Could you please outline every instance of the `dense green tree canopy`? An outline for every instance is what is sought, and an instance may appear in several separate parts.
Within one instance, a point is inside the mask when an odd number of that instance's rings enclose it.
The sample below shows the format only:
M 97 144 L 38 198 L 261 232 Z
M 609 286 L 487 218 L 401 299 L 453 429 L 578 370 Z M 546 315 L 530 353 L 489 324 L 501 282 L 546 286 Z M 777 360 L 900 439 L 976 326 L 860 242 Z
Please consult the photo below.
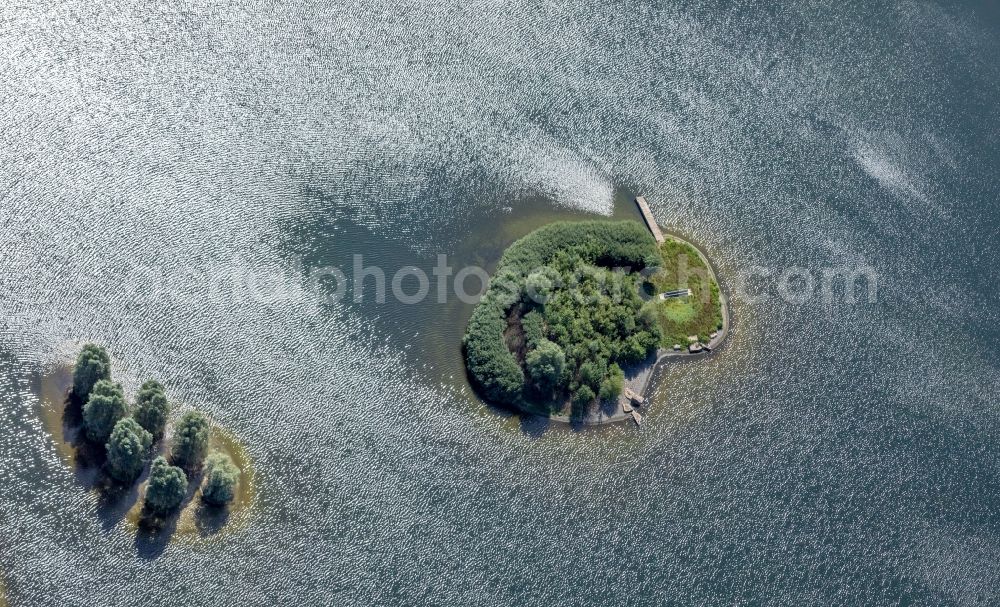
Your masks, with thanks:
M 207 457 L 205 478 L 202 488 L 202 499 L 209 504 L 221 506 L 231 502 L 235 495 L 235 491 L 239 481 L 241 471 L 226 454 L 214 452 Z
M 505 313 L 520 297 L 516 273 L 499 270 L 491 280 L 490 285 L 470 319 L 466 334 L 463 340 L 466 356 L 466 364 L 472 378 L 487 398 L 501 402 L 513 403 L 519 400 L 525 378 L 521 367 L 504 342 L 503 335 L 506 326 Z
M 623 380 L 620 365 L 640 362 L 657 349 L 663 336 L 655 315 L 642 311 L 644 302 L 639 296 L 640 270 L 660 264 L 659 250 L 647 230 L 634 221 L 559 223 L 548 225 L 518 240 L 506 251 L 484 297 L 472 315 L 464 341 L 467 367 L 474 383 L 488 399 L 518 405 L 533 397 L 526 387 L 551 394 L 556 402 L 572 399 L 578 406 L 594 401 L 598 393 L 609 400 L 621 392 Z
M 530 348 L 536 348 L 542 341 L 546 339 L 547 330 L 544 317 L 538 310 L 531 310 L 524 315 L 521 320 L 527 346 Z
M 169 414 L 169 404 L 163 386 L 155 380 L 150 380 L 143 383 L 136 397 L 136 409 L 134 413 L 135 420 L 156 439 L 162 437 L 165 430 Z
M 555 290 L 560 278 L 555 273 L 543 268 L 535 271 L 528 275 L 525 280 L 525 295 L 532 301 L 539 304 L 543 304 L 547 302 Z
M 117 422 L 128 414 L 128 410 L 121 384 L 102 379 L 95 384 L 83 409 L 83 420 L 87 438 L 93 442 L 104 443 L 109 439 L 112 430 Z
M 81 401 L 86 402 L 95 384 L 101 380 L 111 380 L 110 358 L 103 348 L 94 344 L 86 344 L 79 354 L 74 368 L 73 387 L 73 392 Z
M 593 390 L 587 385 L 581 385 L 573 394 L 573 404 L 578 407 L 582 407 L 588 405 L 593 402 L 596 396 Z
M 148 509 L 157 514 L 166 514 L 175 510 L 183 501 L 186 495 L 188 487 L 188 481 L 184 472 L 181 468 L 171 465 L 162 457 L 157 457 L 152 464 L 145 496 L 145 504 Z
M 612 364 L 606 377 L 602 382 L 600 387 L 599 394 L 600 398 L 604 401 L 614 401 L 622 392 L 624 384 L 624 374 L 621 368 L 616 364 Z
M 122 482 L 131 482 L 138 477 L 145 465 L 149 449 L 152 443 L 152 435 L 131 418 L 123 418 L 115 424 L 106 447 L 107 451 L 107 465 L 108 473 L 114 478 Z
M 174 464 L 190 470 L 199 467 L 202 463 L 208 451 L 210 436 L 210 424 L 207 418 L 203 413 L 195 411 L 185 413 L 175 428 L 171 452 L 171 458 Z
M 526 368 L 528 373 L 535 385 L 540 391 L 549 392 L 562 382 L 567 359 L 561 348 L 555 343 L 546 339 L 542 339 L 539 344 L 528 353 L 526 359 Z

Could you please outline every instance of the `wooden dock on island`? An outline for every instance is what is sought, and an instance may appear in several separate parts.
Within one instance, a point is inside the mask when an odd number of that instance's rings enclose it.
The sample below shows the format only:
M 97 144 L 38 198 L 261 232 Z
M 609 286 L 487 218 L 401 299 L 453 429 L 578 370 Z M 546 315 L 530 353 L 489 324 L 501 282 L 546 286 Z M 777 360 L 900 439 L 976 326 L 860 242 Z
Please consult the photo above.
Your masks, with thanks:
M 647 202 L 643 196 L 637 196 L 635 200 L 646 224 L 658 244 L 662 244 L 665 240 L 650 210 Z

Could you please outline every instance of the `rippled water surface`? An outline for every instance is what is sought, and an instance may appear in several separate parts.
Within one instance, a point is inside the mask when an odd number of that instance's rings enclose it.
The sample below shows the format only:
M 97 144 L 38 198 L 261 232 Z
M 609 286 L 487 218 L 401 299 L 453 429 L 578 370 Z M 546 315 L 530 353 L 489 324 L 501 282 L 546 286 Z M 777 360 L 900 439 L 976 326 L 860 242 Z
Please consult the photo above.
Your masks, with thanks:
M 120 2 L 5 2 L 0 10 L 0 582 L 11 605 L 399 605 L 1000 604 L 1000 288 L 1000 16 L 993 5 L 898 2 L 882 8 L 805 3 L 779 10 L 741 3 L 716 6 L 590 2 Z M 556 217 L 637 216 L 628 197 L 642 191 L 662 225 L 702 244 L 731 290 L 746 268 L 870 266 L 881 276 L 874 304 L 733 300 L 734 331 L 725 349 L 706 361 L 674 364 L 662 372 L 646 424 L 580 432 L 515 417 L 480 403 L 464 380 L 459 345 L 468 305 L 320 301 L 311 285 L 309 268 L 349 264 L 356 253 L 372 265 L 433 267 L 437 254 L 490 267 L 509 241 Z M 105 524 L 97 495 L 78 484 L 39 417 L 41 380 L 74 357 L 84 340 L 107 344 L 128 392 L 150 377 L 160 378 L 179 405 L 200 407 L 246 442 L 256 464 L 258 508 L 250 525 L 216 540 L 145 551 L 125 524 Z

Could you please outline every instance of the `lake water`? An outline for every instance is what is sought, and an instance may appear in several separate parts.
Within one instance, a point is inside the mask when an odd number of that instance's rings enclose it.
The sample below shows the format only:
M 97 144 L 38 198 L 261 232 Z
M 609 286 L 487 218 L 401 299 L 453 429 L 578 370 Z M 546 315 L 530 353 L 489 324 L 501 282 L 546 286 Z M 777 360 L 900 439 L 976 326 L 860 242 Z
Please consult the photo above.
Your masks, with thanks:
M 994 5 L 899 2 L 881 8 L 810 3 L 782 9 L 629 3 L 201 2 L 7 2 L 0 10 L 0 583 L 11 605 L 328 605 L 997 604 L 1000 600 L 1000 272 L 1000 14 Z M 440 253 L 456 268 L 492 265 L 512 239 L 558 217 L 638 217 L 629 199 L 644 192 L 661 225 L 701 244 L 734 295 L 747 269 L 760 268 L 751 297 L 733 297 L 734 330 L 726 347 L 708 360 L 670 365 L 660 376 L 646 424 L 578 431 L 497 411 L 475 398 L 464 377 L 459 340 L 472 307 L 455 299 L 409 304 L 323 300 L 311 286 L 318 267 L 350 268 L 355 254 L 391 273 L 408 264 L 430 271 Z M 106 524 L 98 498 L 68 470 L 39 416 L 42 379 L 72 359 L 85 340 L 107 344 L 128 393 L 155 376 L 180 406 L 202 408 L 249 445 L 258 480 L 255 518 L 235 533 L 147 550 L 123 524 Z M 799 267 L 799 280 L 839 267 L 868 268 L 878 274 L 875 301 L 779 297 L 780 272 Z

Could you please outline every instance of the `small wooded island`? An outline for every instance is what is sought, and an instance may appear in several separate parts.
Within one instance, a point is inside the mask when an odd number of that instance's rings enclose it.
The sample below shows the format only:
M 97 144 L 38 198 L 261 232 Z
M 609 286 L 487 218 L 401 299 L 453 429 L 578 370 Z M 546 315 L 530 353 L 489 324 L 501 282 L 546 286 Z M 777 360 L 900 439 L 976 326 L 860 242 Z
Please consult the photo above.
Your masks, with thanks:
M 671 236 L 659 244 L 645 227 L 634 221 L 557 222 L 538 229 L 513 243 L 504 253 L 484 295 L 471 317 L 463 343 L 467 368 L 473 384 L 488 401 L 564 421 L 576 421 L 586 424 L 640 418 L 631 405 L 642 406 L 646 382 L 655 364 L 664 357 L 709 352 L 728 323 L 716 278 L 706 260 L 692 245 Z M 641 386 L 627 386 L 627 377 L 642 377 Z
M 111 359 L 102 347 L 87 343 L 77 357 L 68 401 L 80 408 L 83 437 L 92 449 L 103 450 L 105 482 L 108 486 L 126 488 L 137 482 L 150 465 L 139 521 L 143 526 L 157 528 L 175 515 L 192 492 L 188 484 L 199 483 L 201 502 L 209 507 L 224 508 L 234 499 L 242 472 L 227 454 L 211 450 L 213 429 L 208 417 L 198 411 L 188 411 L 170 428 L 170 407 L 164 386 L 155 380 L 144 382 L 136 395 L 134 407 L 127 402 L 121 384 L 111 381 Z M 157 444 L 166 455 L 156 455 Z

